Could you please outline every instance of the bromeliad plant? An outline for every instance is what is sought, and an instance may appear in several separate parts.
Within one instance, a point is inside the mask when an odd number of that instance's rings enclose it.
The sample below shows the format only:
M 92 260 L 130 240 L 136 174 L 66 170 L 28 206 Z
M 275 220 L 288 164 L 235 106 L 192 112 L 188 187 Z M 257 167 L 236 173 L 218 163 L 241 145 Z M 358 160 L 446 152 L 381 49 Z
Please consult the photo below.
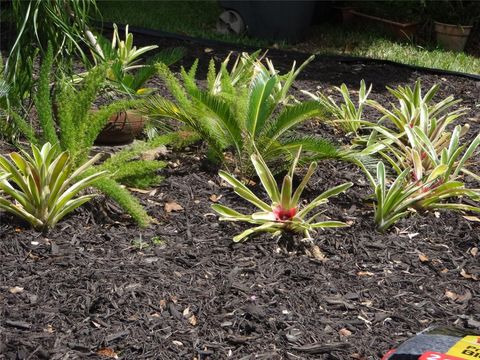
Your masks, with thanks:
M 114 63 L 119 63 L 123 72 L 127 72 L 134 69 L 144 66 L 140 62 L 140 56 L 159 47 L 156 45 L 152 45 L 139 48 L 133 45 L 133 34 L 129 32 L 129 28 L 127 24 L 125 27 L 125 35 L 123 41 L 120 37 L 117 24 L 113 24 L 114 29 L 113 34 L 112 41 L 110 42 L 106 39 L 102 37 L 95 37 L 91 42 L 95 50 L 93 53 L 94 60 L 97 65 L 105 63 L 113 64 Z
M 377 165 L 377 180 L 372 176 L 368 170 L 363 168 L 375 190 L 376 203 L 375 220 L 379 229 L 384 231 L 399 219 L 408 215 L 411 209 L 420 210 L 429 210 L 446 209 L 460 211 L 480 211 L 479 207 L 454 201 L 462 197 L 478 200 L 480 190 L 466 188 L 462 180 L 463 174 L 479 178 L 467 168 L 469 162 L 475 155 L 480 142 L 480 133 L 469 143 L 461 143 L 462 136 L 469 130 L 469 125 L 458 125 L 450 132 L 446 128 L 463 114 L 463 108 L 451 111 L 451 107 L 459 102 L 449 97 L 437 103 L 432 103 L 432 99 L 438 89 L 438 85 L 433 87 L 422 97 L 420 84 L 418 80 L 414 89 L 408 87 L 388 90 L 400 101 L 400 107 L 393 106 L 391 111 L 370 100 L 369 104 L 381 111 L 385 116 L 381 119 L 390 121 L 394 128 L 376 124 L 368 124 L 372 131 L 365 139 L 365 148 L 360 154 L 367 155 L 379 154 L 389 164 L 396 174 L 389 188 L 383 161 Z
M 230 174 L 224 171 L 219 172 L 220 177 L 233 187 L 235 193 L 251 203 L 262 211 L 248 215 L 244 215 L 228 207 L 217 204 L 212 205 L 213 210 L 220 214 L 220 220 L 233 221 L 242 221 L 257 225 L 232 238 L 236 242 L 244 240 L 254 233 L 267 232 L 277 235 L 285 231 L 300 233 L 307 239 L 311 239 L 311 232 L 316 229 L 348 226 L 344 223 L 339 221 L 315 221 L 321 212 L 309 216 L 311 212 L 319 206 L 328 202 L 328 198 L 339 194 L 351 187 L 353 183 L 345 183 L 328 190 L 316 197 L 313 201 L 302 208 L 300 198 L 304 189 L 317 166 L 315 162 L 311 164 L 305 176 L 295 191 L 293 191 L 292 181 L 301 152 L 300 148 L 287 175 L 284 177 L 281 189 L 277 185 L 275 178 L 263 159 L 259 154 L 252 154 L 251 160 L 259 178 L 270 199 L 270 205 L 258 197 L 240 181 Z
M 367 91 L 366 85 L 364 80 L 361 80 L 360 87 L 358 94 L 358 101 L 356 105 L 351 98 L 346 84 L 342 84 L 341 87 L 334 87 L 343 96 L 343 103 L 339 105 L 337 103 L 331 96 L 327 96 L 321 93 L 313 94 L 304 90 L 303 92 L 308 95 L 314 100 L 318 102 L 320 107 L 324 109 L 331 118 L 333 123 L 342 129 L 346 133 L 357 133 L 362 124 L 363 116 L 363 110 L 367 102 L 368 97 L 372 89 L 372 85 L 371 84 Z
M 372 153 L 372 148 L 382 148 L 379 152 L 387 161 L 398 174 L 407 169 L 411 169 L 411 177 L 412 181 L 422 180 L 430 175 L 431 171 L 440 165 L 446 165 L 448 170 L 445 173 L 442 181 L 457 179 L 462 172 L 466 174 L 479 178 L 467 169 L 468 162 L 474 155 L 480 143 L 480 134 L 469 144 L 461 144 L 461 138 L 469 127 L 457 125 L 452 132 L 445 132 L 444 138 L 449 140 L 447 143 L 435 144 L 429 139 L 427 134 L 418 125 L 412 128 L 408 127 L 405 130 L 407 141 L 407 145 L 397 136 L 393 135 L 389 130 L 383 128 L 377 127 L 376 131 L 383 135 L 385 140 L 378 142 L 367 147 L 366 153 Z
M 435 147 L 440 151 L 449 141 L 450 132 L 446 131 L 447 127 L 464 114 L 465 108 L 451 109 L 461 101 L 450 96 L 436 103 L 432 101 L 439 88 L 438 84 L 429 89 L 426 94 L 422 97 L 421 81 L 417 80 L 413 89 L 407 86 L 394 89 L 387 87 L 387 90 L 398 99 L 399 107 L 391 103 L 391 109 L 387 109 L 377 102 L 372 100 L 367 101 L 368 104 L 379 111 L 383 116 L 379 123 L 379 127 L 384 121 L 389 121 L 396 129 L 392 130 L 387 127 L 382 128 L 398 138 L 406 145 L 409 140 L 405 131 L 409 128 L 419 127 L 425 134 Z M 378 141 L 375 128 L 369 143 L 373 143 Z
M 169 66 L 182 58 L 185 52 L 184 48 L 174 48 L 164 49 L 159 52 L 148 61 L 142 64 L 141 59 L 146 53 L 158 48 L 157 44 L 138 48 L 133 45 L 133 34 L 129 32 L 128 24 L 125 28 L 124 41 L 120 37 L 117 24 L 113 24 L 114 29 L 112 40 L 110 41 L 101 36 L 96 37 L 91 36 L 90 41 L 94 49 L 92 52 L 95 66 L 107 66 L 106 76 L 107 84 L 117 90 L 130 95 L 143 96 L 151 93 L 153 89 L 145 87 L 145 83 L 156 73 L 156 63 L 162 63 Z M 83 74 L 77 78 L 82 79 Z
M 112 114 L 138 105 L 138 101 L 134 100 L 117 101 L 101 108 L 95 112 L 91 111 L 92 105 L 105 79 L 105 67 L 100 66 L 91 70 L 77 88 L 69 81 L 56 81 L 57 92 L 55 97 L 51 96 L 50 79 L 53 59 L 50 47 L 41 66 L 37 89 L 34 95 L 36 108 L 38 116 L 38 126 L 34 127 L 30 122 L 12 111 L 11 114 L 16 126 L 31 144 L 39 146 L 45 143 L 58 144 L 62 151 L 68 151 L 72 162 L 76 166 L 81 166 L 88 158 L 95 140 L 100 132 L 104 128 Z M 98 189 L 114 200 L 142 226 L 147 226 L 151 219 L 139 202 L 131 193 L 112 178 L 101 178 L 93 185 Z M 86 171 L 86 175 L 97 171 L 93 168 Z M 53 106 L 55 100 L 56 112 Z
M 383 232 L 399 220 L 404 217 L 408 216 L 419 200 L 428 196 L 427 191 L 423 191 L 422 186 L 429 186 L 437 179 L 432 175 L 425 184 L 421 184 L 417 181 L 413 182 L 408 181 L 410 173 L 408 169 L 404 170 L 401 174 L 397 176 L 393 183 L 389 186 L 383 161 L 377 164 L 377 173 L 376 180 L 369 172 L 367 174 L 374 190 L 374 195 L 376 202 L 374 206 L 375 216 L 375 222 L 379 231 Z
M 459 159 L 459 154 L 465 149 L 465 145 L 460 146 L 460 139 L 469 131 L 469 125 L 457 125 L 453 132 L 446 129 L 463 113 L 463 109 L 451 110 L 452 106 L 456 105 L 459 101 L 455 100 L 451 96 L 437 103 L 432 103 L 432 99 L 438 90 L 438 85 L 431 88 L 426 95 L 422 96 L 420 82 L 417 81 L 414 89 L 400 87 L 396 90 L 388 89 L 391 93 L 397 97 L 400 103 L 400 107 L 393 106 L 391 111 L 373 101 L 369 101 L 370 105 L 381 111 L 384 115 L 379 124 L 366 123 L 371 130 L 370 134 L 362 138 L 358 137 L 357 139 L 364 149 L 361 153 L 365 155 L 371 155 L 378 154 L 383 157 L 398 174 L 411 167 L 413 180 L 420 180 L 429 174 L 440 163 L 440 159 L 444 163 L 449 162 L 451 157 L 455 154 L 455 162 Z M 469 172 L 464 166 L 466 161 L 461 163 L 460 172 Z M 393 126 L 384 126 L 381 121 L 389 121 Z M 469 159 L 478 145 L 474 145 L 472 153 L 467 152 Z M 447 177 L 451 175 L 447 172 Z
M 10 160 L 0 154 L 0 170 L 4 173 L 0 175 L 0 192 L 7 194 L 8 198 L 0 197 L 0 208 L 25 220 L 38 230 L 45 231 L 54 227 L 64 216 L 96 196 L 91 194 L 76 197 L 81 191 L 90 186 L 100 179 L 106 176 L 106 171 L 94 172 L 87 176 L 84 176 L 86 172 L 99 157 L 98 155 L 76 168 L 68 152 L 64 151 L 60 153 L 58 146 L 53 146 L 49 143 L 45 143 L 40 150 L 36 145 L 31 145 L 32 156 L 25 151 L 21 154 L 14 152 L 9 155 Z
M 374 196 L 376 201 L 375 208 L 375 222 L 379 231 L 383 232 L 395 223 L 400 219 L 407 216 L 416 210 L 433 210 L 444 209 L 458 211 L 469 211 L 480 212 L 480 207 L 461 203 L 447 202 L 445 201 L 457 198 L 466 197 L 476 200 L 480 198 L 480 191 L 477 189 L 467 189 L 462 181 L 453 180 L 451 175 L 452 169 L 448 164 L 439 164 L 429 173 L 428 177 L 418 180 L 411 181 L 411 169 L 406 169 L 399 174 L 389 186 L 383 161 L 377 164 L 377 174 L 376 179 L 367 171 L 367 175 L 374 189 Z

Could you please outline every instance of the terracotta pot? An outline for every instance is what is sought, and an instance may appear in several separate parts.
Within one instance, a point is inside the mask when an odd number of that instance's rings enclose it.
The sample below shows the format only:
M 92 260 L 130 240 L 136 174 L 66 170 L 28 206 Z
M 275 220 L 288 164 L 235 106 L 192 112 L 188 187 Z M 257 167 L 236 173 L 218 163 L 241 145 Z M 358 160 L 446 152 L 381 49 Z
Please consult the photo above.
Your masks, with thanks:
M 384 30 L 392 34 L 396 39 L 401 40 L 411 40 L 415 34 L 419 26 L 420 22 L 413 22 L 403 23 L 366 14 L 353 10 L 349 11 L 355 17 L 357 21 L 362 20 L 368 22 L 377 24 L 382 26 Z
M 115 114 L 110 117 L 109 121 L 105 127 L 100 133 L 96 139 L 95 144 L 104 145 L 117 145 L 129 143 L 131 142 L 142 133 L 145 125 L 145 121 L 144 117 L 130 110 L 126 110 Z
M 459 52 L 464 50 L 467 41 L 473 26 L 466 26 L 447 24 L 438 22 L 434 22 L 434 28 L 436 35 L 437 43 L 445 49 Z

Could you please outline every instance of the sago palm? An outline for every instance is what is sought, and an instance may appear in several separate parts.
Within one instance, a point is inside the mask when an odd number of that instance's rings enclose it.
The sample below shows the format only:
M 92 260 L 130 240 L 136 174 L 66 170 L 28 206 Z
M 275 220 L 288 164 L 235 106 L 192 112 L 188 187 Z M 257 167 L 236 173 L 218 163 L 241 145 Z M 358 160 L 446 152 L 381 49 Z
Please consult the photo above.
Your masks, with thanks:
M 318 105 L 315 101 L 297 102 L 291 101 L 289 90 L 298 74 L 314 57 L 309 58 L 297 70 L 294 64 L 291 70 L 283 75 L 278 74 L 271 62 L 267 60 L 265 66 L 257 57 L 257 52 L 253 57 L 245 54 L 238 58 L 231 71 L 227 70 L 228 59 L 222 63 L 217 73 L 214 62 L 210 62 L 206 88 L 198 85 L 196 79 L 197 61 L 188 71 L 181 69 L 181 81 L 165 66 L 159 64 L 158 69 L 175 101 L 158 96 L 150 98 L 145 108 L 146 114 L 158 121 L 173 119 L 186 125 L 198 133 L 208 145 L 210 154 L 227 168 L 238 171 L 247 176 L 253 174 L 253 169 L 250 165 L 250 155 L 257 151 L 267 163 L 273 165 L 277 172 L 286 169 L 292 161 L 295 150 L 301 145 L 303 149 L 303 160 L 308 161 L 326 158 L 337 158 L 350 156 L 327 140 L 313 136 L 299 134 L 294 130 L 298 125 L 320 114 Z

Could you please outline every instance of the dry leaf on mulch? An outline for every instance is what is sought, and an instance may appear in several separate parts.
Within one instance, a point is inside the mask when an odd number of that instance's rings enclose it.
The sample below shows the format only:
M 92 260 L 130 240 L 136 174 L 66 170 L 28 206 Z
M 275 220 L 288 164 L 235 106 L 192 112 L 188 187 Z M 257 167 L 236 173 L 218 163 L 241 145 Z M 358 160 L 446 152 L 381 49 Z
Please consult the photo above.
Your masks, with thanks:
M 179 204 L 175 202 L 167 202 L 166 204 L 165 202 L 164 208 L 167 213 L 181 211 L 185 209 Z

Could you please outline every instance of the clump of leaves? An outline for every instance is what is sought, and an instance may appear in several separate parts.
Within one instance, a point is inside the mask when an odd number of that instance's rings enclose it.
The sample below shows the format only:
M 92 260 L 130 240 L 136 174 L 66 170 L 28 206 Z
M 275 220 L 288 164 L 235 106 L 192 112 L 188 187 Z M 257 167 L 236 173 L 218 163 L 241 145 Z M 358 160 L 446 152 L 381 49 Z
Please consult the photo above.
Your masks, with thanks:
M 141 96 L 150 94 L 153 90 L 144 86 L 145 84 L 156 72 L 155 63 L 162 63 L 168 66 L 178 61 L 185 55 L 185 48 L 174 48 L 164 49 L 158 53 L 145 63 L 141 63 L 141 58 L 147 53 L 158 48 L 157 44 L 138 48 L 134 44 L 133 34 L 129 30 L 128 24 L 125 26 L 124 39 L 121 39 L 117 25 L 113 24 L 114 31 L 113 32 L 112 40 L 110 41 L 101 36 L 91 38 L 91 42 L 94 49 L 92 52 L 93 58 L 96 66 L 107 66 L 106 79 L 108 84 L 117 90 L 132 95 Z
M 475 200 L 480 200 L 480 190 L 466 188 L 464 183 L 458 179 L 459 164 L 468 157 L 468 152 L 474 148 L 470 146 L 457 166 L 453 166 L 455 154 L 448 162 L 440 161 L 436 167 L 425 176 L 419 178 L 411 177 L 415 170 L 408 168 L 395 177 L 390 187 L 383 162 L 378 162 L 376 179 L 369 173 L 367 173 L 373 188 L 376 202 L 375 209 L 375 222 L 378 228 L 382 232 L 386 230 L 400 219 L 409 215 L 412 211 L 425 210 L 435 210 L 444 209 L 458 211 L 469 211 L 480 212 L 480 207 L 451 201 L 465 197 Z M 476 147 L 480 138 L 479 134 Z
M 479 190 L 466 188 L 461 176 L 468 175 L 479 178 L 467 168 L 468 164 L 475 155 L 480 142 L 480 133 L 469 143 L 462 143 L 462 137 L 469 129 L 469 125 L 456 125 L 452 131 L 448 131 L 448 126 L 455 122 L 465 111 L 461 108 L 453 110 L 453 106 L 460 102 L 451 96 L 434 103 L 433 98 L 438 90 L 438 85 L 433 86 L 423 96 L 420 81 L 417 81 L 414 88 L 400 86 L 396 89 L 387 88 L 399 101 L 399 107 L 392 104 L 390 110 L 374 101 L 368 102 L 384 115 L 379 124 L 369 124 L 371 132 L 366 138 L 361 154 L 368 155 L 378 154 L 389 164 L 397 175 L 392 175 L 393 181 L 389 181 L 383 162 L 377 163 L 377 178 L 375 179 L 368 170 L 364 169 L 375 191 L 376 204 L 375 213 L 375 220 L 379 229 L 383 232 L 401 218 L 410 214 L 412 209 L 418 211 L 444 209 L 462 211 L 479 211 L 479 207 L 462 203 L 460 199 L 464 197 L 477 200 L 479 195 Z M 384 125 L 384 121 L 389 123 Z
M 390 111 L 372 100 L 368 103 L 384 114 L 379 124 L 369 124 L 371 131 L 364 143 L 365 148 L 361 153 L 365 155 L 380 154 L 398 174 L 409 167 L 412 171 L 412 180 L 420 180 L 427 175 L 441 163 L 449 163 L 449 168 L 454 170 L 454 174 L 447 170 L 445 177 L 457 177 L 459 172 L 471 174 L 466 168 L 467 162 L 473 155 L 478 145 L 476 138 L 470 145 L 464 156 L 459 157 L 468 145 L 461 145 L 461 138 L 469 131 L 469 125 L 457 125 L 453 132 L 448 130 L 448 126 L 455 122 L 464 112 L 463 108 L 452 110 L 453 106 L 460 102 L 450 96 L 437 103 L 432 102 L 433 96 L 438 92 L 438 85 L 433 86 L 423 97 L 420 81 L 417 81 L 414 88 L 400 86 L 396 90 L 388 88 L 390 92 L 398 98 L 400 107 L 393 105 Z M 382 121 L 389 121 L 389 126 L 381 125 Z
M 99 157 L 98 155 L 77 168 L 67 151 L 59 152 L 58 146 L 53 146 L 47 142 L 40 150 L 36 145 L 31 145 L 32 155 L 23 150 L 21 154 L 14 152 L 9 155 L 10 160 L 0 154 L 0 168 L 3 173 L 0 174 L 0 190 L 6 193 L 10 198 L 0 197 L 0 208 L 5 210 L 27 221 L 37 230 L 45 231 L 54 227 L 60 219 L 95 196 L 91 194 L 76 197 L 82 190 L 92 185 L 106 175 L 106 171 L 94 172 L 87 176 L 84 176 L 86 172 Z
M 363 118 L 363 110 L 366 105 L 368 97 L 372 89 L 372 85 L 371 84 L 367 91 L 366 85 L 364 80 L 361 80 L 360 87 L 358 94 L 358 101 L 356 105 L 350 96 L 350 92 L 345 84 L 334 88 L 343 96 L 343 102 L 339 106 L 337 103 L 331 96 L 327 96 L 321 92 L 314 94 L 306 91 L 302 91 L 314 100 L 318 102 L 319 106 L 325 111 L 332 120 L 332 122 L 346 133 L 352 133 L 356 134 L 359 128 L 361 127 Z
M 464 108 L 453 109 L 461 100 L 455 100 L 453 96 L 449 96 L 438 102 L 434 102 L 433 100 L 439 89 L 439 84 L 433 86 L 422 96 L 421 80 L 417 80 L 413 89 L 408 86 L 403 87 L 398 85 L 397 89 L 386 88 L 398 101 L 399 105 L 391 104 L 389 109 L 373 100 L 367 100 L 368 105 L 376 109 L 383 115 L 378 124 L 372 124 L 373 130 L 367 142 L 370 144 L 381 143 L 383 135 L 387 132 L 392 136 L 397 138 L 406 145 L 410 142 L 408 135 L 407 130 L 416 127 L 420 128 L 432 143 L 435 148 L 439 151 L 448 144 L 450 137 L 447 127 L 454 122 L 466 112 Z M 394 126 L 382 126 L 386 122 Z M 464 132 L 468 131 L 468 125 L 466 125 Z
M 244 240 L 254 233 L 261 232 L 268 232 L 277 235 L 285 231 L 303 234 L 305 238 L 310 239 L 312 230 L 324 228 L 348 226 L 344 223 L 339 221 L 315 221 L 321 212 L 310 215 L 311 212 L 321 205 L 326 203 L 330 197 L 340 194 L 352 186 L 352 183 L 346 183 L 330 189 L 317 196 L 313 201 L 301 208 L 301 194 L 318 165 L 312 162 L 305 176 L 295 191 L 293 192 L 292 181 L 301 152 L 301 148 L 299 148 L 289 171 L 283 180 L 281 188 L 279 188 L 272 173 L 263 159 L 259 154 L 252 154 L 251 160 L 258 176 L 269 197 L 269 203 L 265 202 L 258 197 L 240 181 L 230 174 L 224 171 L 219 172 L 220 177 L 232 186 L 237 194 L 257 207 L 262 211 L 247 215 L 243 214 L 223 205 L 217 204 L 212 205 L 213 210 L 220 214 L 220 220 L 248 222 L 256 226 L 245 231 L 233 238 L 236 242 Z
M 286 169 L 293 160 L 295 149 L 302 145 L 304 153 L 303 161 L 311 161 L 326 158 L 348 158 L 349 154 L 341 150 L 329 141 L 318 137 L 300 134 L 294 130 L 298 125 L 319 114 L 318 103 L 311 101 L 293 103 L 290 98 L 289 90 L 298 74 L 314 57 L 310 58 L 297 69 L 295 63 L 287 74 L 280 75 L 268 59 L 266 67 L 254 54 L 253 58 L 244 53 L 235 63 L 231 71 L 227 69 L 228 59 L 222 63 L 218 72 L 213 61 L 210 63 L 206 88 L 198 86 L 195 79 L 198 61 L 188 71 L 181 69 L 181 82 L 166 66 L 158 65 L 159 74 L 164 80 L 175 101 L 163 97 L 155 96 L 147 100 L 144 111 L 151 118 L 166 122 L 168 118 L 176 120 L 198 133 L 208 145 L 210 158 L 218 162 L 231 171 L 239 171 L 246 177 L 254 173 L 250 161 L 250 155 L 258 151 L 266 163 L 279 172 Z
M 140 64 L 141 56 L 148 52 L 158 48 L 157 44 L 138 48 L 133 43 L 133 34 L 129 30 L 128 24 L 125 27 L 124 36 L 124 40 L 121 40 L 117 24 L 113 24 L 113 34 L 111 42 L 100 36 L 94 38 L 91 42 L 96 51 L 92 52 L 94 60 L 97 65 L 103 63 L 119 63 L 123 72 L 124 72 L 144 66 Z
M 91 111 L 92 105 L 105 79 L 106 67 L 98 67 L 89 72 L 81 84 L 80 88 L 76 88 L 68 81 L 58 81 L 56 84 L 59 91 L 55 98 L 51 97 L 50 86 L 50 77 L 53 59 L 52 51 L 50 47 L 41 66 L 38 87 L 34 97 L 39 120 L 39 131 L 18 114 L 11 112 L 14 121 L 17 127 L 32 144 L 40 145 L 45 143 L 58 144 L 61 150 L 68 151 L 72 162 L 75 166 L 79 166 L 87 160 L 95 140 L 100 132 L 107 123 L 109 118 L 112 114 L 138 105 L 139 101 L 132 100 L 118 101 L 103 107 L 95 112 Z M 101 178 L 93 185 L 114 200 L 142 226 L 146 226 L 151 220 L 147 213 L 136 199 L 116 181 L 110 178 Z M 56 103 L 57 111 L 52 110 L 54 99 Z M 94 170 L 90 169 L 85 175 L 89 175 Z
M 147 188 L 156 185 L 161 182 L 162 177 L 158 175 L 158 171 L 162 169 L 166 166 L 165 162 L 152 159 L 145 159 L 141 158 L 148 152 L 163 147 L 168 144 L 174 143 L 178 140 L 179 134 L 172 133 L 155 137 L 146 141 L 138 141 L 122 150 L 117 152 L 100 165 L 96 166 L 97 169 L 106 170 L 112 174 L 111 178 L 121 183 L 131 187 L 142 188 Z

